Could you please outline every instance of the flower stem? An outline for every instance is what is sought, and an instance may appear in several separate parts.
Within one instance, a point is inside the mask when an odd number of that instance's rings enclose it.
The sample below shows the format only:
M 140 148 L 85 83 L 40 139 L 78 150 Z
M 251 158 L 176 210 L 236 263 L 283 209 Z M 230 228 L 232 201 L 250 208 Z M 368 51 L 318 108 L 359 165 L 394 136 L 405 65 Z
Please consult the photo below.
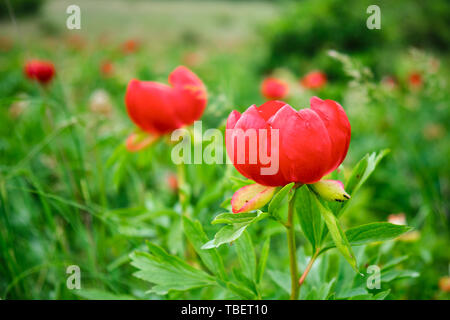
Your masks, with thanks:
M 317 249 L 311 258 L 305 270 L 300 278 L 298 282 L 299 289 L 300 289 L 306 278 L 310 270 L 316 259 L 317 258 L 320 251 L 321 250 Z
M 185 192 L 186 174 L 185 165 L 186 164 L 182 163 L 177 165 L 177 171 L 178 189 L 178 193 L 179 199 L 182 209 L 182 215 L 187 215 L 186 208 L 186 196 Z
M 298 279 L 297 261 L 296 256 L 295 233 L 293 221 L 294 212 L 295 194 L 290 200 L 288 206 L 288 219 L 286 224 L 288 244 L 290 262 L 291 284 L 291 293 L 290 300 L 297 300 L 298 297 L 299 287 L 297 279 Z

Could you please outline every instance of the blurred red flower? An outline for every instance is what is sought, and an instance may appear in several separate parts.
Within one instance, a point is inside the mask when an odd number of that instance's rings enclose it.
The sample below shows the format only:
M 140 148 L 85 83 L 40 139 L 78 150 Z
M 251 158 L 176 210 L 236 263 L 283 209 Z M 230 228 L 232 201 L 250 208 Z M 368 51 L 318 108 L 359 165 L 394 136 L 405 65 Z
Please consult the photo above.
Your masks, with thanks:
M 55 73 L 55 69 L 53 63 L 48 61 L 40 60 L 31 60 L 26 63 L 24 68 L 24 72 L 27 77 L 32 80 L 35 80 L 42 84 L 48 84 L 52 79 Z
M 288 95 L 289 91 L 289 87 L 288 83 L 280 79 L 279 79 L 272 77 L 268 77 L 263 80 L 263 81 L 260 88 L 261 92 L 261 93 L 266 99 L 270 100 L 283 99 Z
M 171 173 L 167 176 L 166 181 L 168 186 L 171 191 L 176 192 L 178 189 L 178 179 L 176 174 L 172 173 Z
M 86 46 L 86 42 L 84 38 L 80 35 L 78 34 L 74 34 L 69 36 L 68 36 L 66 41 L 67 41 L 68 46 L 73 49 L 79 51 L 85 48 Z
M 121 49 L 124 54 L 130 54 L 135 52 L 139 49 L 140 45 L 140 44 L 137 40 L 131 39 L 122 43 Z
M 439 279 L 439 287 L 441 291 L 446 292 L 450 292 L 450 277 L 448 276 L 447 276 Z
M 114 70 L 114 66 L 112 62 L 107 60 L 106 60 L 102 62 L 100 66 L 100 71 L 103 76 L 108 77 L 112 75 Z
M 168 133 L 183 126 L 192 124 L 196 120 L 200 118 L 207 103 L 207 94 L 206 89 L 203 83 L 194 73 L 184 66 L 178 66 L 169 76 L 168 81 L 170 85 L 149 81 L 141 81 L 133 78 L 128 85 L 125 98 L 125 102 L 128 114 L 132 121 L 142 130 L 155 135 L 160 135 Z
M 351 129 L 349 121 L 344 110 L 337 102 L 330 100 L 322 100 L 314 96 L 310 102 L 312 107 L 297 111 L 283 101 L 269 101 L 258 107 L 252 105 L 242 115 L 236 110 L 232 111 L 227 120 L 226 143 L 227 152 L 236 169 L 244 176 L 260 184 L 268 186 L 281 186 L 293 182 L 308 184 L 317 182 L 325 175 L 336 169 L 343 161 L 347 153 L 351 136 Z M 271 138 L 274 133 L 273 130 L 278 130 L 279 139 L 278 148 L 270 152 L 278 152 L 279 170 L 273 175 L 261 175 L 261 168 L 269 168 L 271 164 L 261 160 L 260 149 L 271 150 Z M 246 135 L 249 129 L 256 129 L 258 138 L 252 147 L 246 141 Z M 238 153 L 245 153 L 245 163 L 238 163 Z M 267 130 L 266 140 L 260 141 L 261 128 Z M 252 164 L 248 159 L 257 159 Z
M 301 81 L 302 86 L 309 89 L 320 89 L 325 86 L 327 82 L 327 78 L 326 74 L 320 71 L 313 71 L 305 75 Z
M 411 72 L 408 76 L 408 81 L 411 87 L 415 89 L 417 89 L 421 87 L 423 83 L 422 75 L 418 72 Z
M 398 84 L 397 85 L 397 80 L 392 76 L 386 76 L 382 78 L 381 83 L 382 85 L 388 89 L 392 90 L 396 88 L 397 88 Z

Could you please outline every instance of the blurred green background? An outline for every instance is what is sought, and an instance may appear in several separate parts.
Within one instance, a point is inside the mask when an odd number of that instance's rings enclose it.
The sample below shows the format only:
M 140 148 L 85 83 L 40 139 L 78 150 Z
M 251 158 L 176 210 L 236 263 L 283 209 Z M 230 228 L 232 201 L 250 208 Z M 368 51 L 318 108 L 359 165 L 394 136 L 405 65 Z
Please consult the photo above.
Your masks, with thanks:
M 208 88 L 209 100 L 203 119 L 203 128 L 223 128 L 230 110 L 242 111 L 252 104 L 260 105 L 264 100 L 258 90 L 264 75 L 273 74 L 289 82 L 292 91 L 287 101 L 297 109 L 308 107 L 311 95 L 339 101 L 346 110 L 352 126 L 352 139 L 344 167 L 347 173 L 365 153 L 387 148 L 391 150 L 342 219 L 345 227 L 376 221 L 386 221 L 391 213 L 404 213 L 408 224 L 416 229 L 414 236 L 360 249 L 357 253 L 365 264 L 375 260 L 388 267 L 389 274 L 382 282 L 383 290 L 390 289 L 387 299 L 448 299 L 450 294 L 438 286 L 441 278 L 449 276 L 450 260 L 449 203 L 450 187 L 449 92 L 450 2 L 445 0 L 424 1 L 311 1 L 100 1 L 77 0 L 81 10 L 81 30 L 68 30 L 66 9 L 73 1 L 1 1 L 0 6 L 0 200 L 0 299 L 161 298 L 147 292 L 149 285 L 133 277 L 128 255 L 149 240 L 180 256 L 186 245 L 179 218 L 180 204 L 166 178 L 177 171 L 170 159 L 170 150 L 164 140 L 140 153 L 127 153 L 122 143 L 134 128 L 126 114 L 123 99 L 128 81 L 133 78 L 166 82 L 167 76 L 178 64 L 186 65 L 199 75 Z M 231 165 L 189 165 L 186 176 L 190 206 L 193 216 L 200 220 L 210 239 L 217 228 L 209 223 L 221 209 L 220 204 L 231 196 L 233 184 L 231 177 L 240 177 Z M 252 232 L 253 241 L 259 250 L 264 239 L 271 235 L 271 249 L 268 262 L 269 270 L 288 269 L 285 235 L 268 221 Z M 22 72 L 25 61 L 33 57 L 54 61 L 57 77 L 46 89 L 26 80 Z M 333 277 L 345 279 L 353 291 L 362 284 L 346 278 L 348 271 L 337 254 L 332 253 L 321 265 L 329 275 L 320 279 L 319 266 L 312 277 L 329 283 Z M 163 298 L 181 299 L 231 298 L 231 294 L 208 288 L 185 292 L 171 292 Z M 316 92 L 302 88 L 298 80 L 311 70 L 321 70 L 327 74 L 328 84 Z M 273 272 L 265 275 L 263 298 L 275 299 L 286 298 L 279 275 Z M 83 291 L 69 290 L 66 286 L 66 266 L 79 265 L 82 271 Z M 381 10 L 381 30 L 370 30 L 366 28 L 367 6 L 377 4 Z M 219 250 L 233 268 L 237 265 L 234 247 L 224 247 Z M 298 234 L 300 257 L 309 254 L 306 241 Z M 357 293 L 344 295 L 344 284 L 336 288 L 338 298 L 358 297 Z M 409 81 L 412 74 L 420 74 L 421 84 L 415 85 Z M 110 73 L 103 70 L 105 63 L 112 65 Z M 98 106 L 99 91 L 103 105 Z M 137 49 L 129 49 L 131 40 Z

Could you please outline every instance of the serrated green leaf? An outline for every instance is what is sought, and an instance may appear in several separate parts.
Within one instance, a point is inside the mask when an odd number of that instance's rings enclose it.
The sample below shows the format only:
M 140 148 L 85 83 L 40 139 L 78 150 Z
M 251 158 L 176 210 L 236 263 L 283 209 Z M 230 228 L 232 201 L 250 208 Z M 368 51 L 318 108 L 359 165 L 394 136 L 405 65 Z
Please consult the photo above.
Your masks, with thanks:
M 244 231 L 242 235 L 235 243 L 239 261 L 242 269 L 245 275 L 256 284 L 256 256 L 251 238 L 248 232 Z
M 199 221 L 195 220 L 195 222 L 187 217 L 183 217 L 183 225 L 184 233 L 194 248 L 197 253 L 204 264 L 213 274 L 217 275 L 221 279 L 226 279 L 226 274 L 222 258 L 219 254 L 216 249 L 210 250 L 202 250 L 201 248 L 204 243 L 208 241 L 208 239 Z
M 146 252 L 138 251 L 133 252 L 130 256 L 132 265 L 140 270 L 132 274 L 136 277 L 154 284 L 152 291 L 158 294 L 165 294 L 171 290 L 183 291 L 206 286 L 215 285 L 216 283 L 214 278 L 208 274 L 191 266 L 179 258 L 168 254 L 165 250 L 158 246 L 148 243 L 150 253 Z

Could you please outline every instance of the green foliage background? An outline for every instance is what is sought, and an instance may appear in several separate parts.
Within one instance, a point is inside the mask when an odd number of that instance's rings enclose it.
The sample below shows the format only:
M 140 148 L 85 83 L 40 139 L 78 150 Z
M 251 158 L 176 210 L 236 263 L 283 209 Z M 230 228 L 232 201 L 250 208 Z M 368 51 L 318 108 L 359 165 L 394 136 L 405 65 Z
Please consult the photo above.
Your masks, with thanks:
M 233 245 L 224 245 L 199 255 L 201 245 L 212 239 L 224 225 L 210 223 L 217 215 L 230 211 L 229 200 L 235 189 L 246 183 L 231 165 L 190 165 L 185 168 L 184 202 L 167 184 L 167 175 L 181 171 L 171 162 L 168 138 L 141 152 L 128 154 L 123 143 L 134 127 L 126 114 L 123 99 L 128 80 L 135 78 L 165 82 L 170 71 L 179 64 L 188 64 L 208 86 L 209 100 L 203 119 L 203 128 L 223 128 L 230 110 L 244 111 L 248 106 L 264 102 L 258 90 L 262 77 L 270 71 L 288 80 L 293 90 L 287 102 L 298 109 L 308 107 L 310 96 L 333 99 L 343 104 L 352 125 L 352 142 L 339 177 L 345 181 L 364 154 L 391 149 L 365 184 L 354 196 L 340 218 L 344 230 L 379 221 L 386 221 L 389 214 L 403 212 L 418 236 L 356 246 L 353 250 L 364 276 L 357 275 L 335 248 L 320 255 L 299 295 L 303 299 L 449 299 L 438 287 L 439 278 L 449 275 L 449 172 L 449 53 L 448 2 L 380 1 L 383 29 L 371 31 L 365 28 L 367 1 L 323 1 L 236 2 L 218 1 L 122 2 L 82 1 L 82 31 L 65 30 L 66 8 L 71 1 L 48 1 L 34 17 L 18 18 L 16 27 L 7 20 L 1 21 L 0 88 L 0 297 L 4 299 L 200 299 L 251 298 L 284 299 L 289 297 L 289 264 L 285 231 L 278 222 L 268 217 L 252 224 Z M 34 57 L 50 59 L 56 64 L 57 78 L 46 90 L 24 78 L 22 71 L 25 60 Z M 298 79 L 312 69 L 323 69 L 330 79 L 326 87 L 317 92 L 299 88 Z M 314 252 L 298 215 L 296 225 L 299 270 L 304 270 Z M 113 110 L 107 115 L 95 113 L 90 107 L 90 96 L 98 88 L 108 92 Z M 382 267 L 381 288 L 368 291 L 366 267 L 374 263 Z M 82 290 L 68 290 L 66 267 L 79 264 L 82 274 Z M 138 39 L 142 45 L 136 53 L 124 56 L 119 47 L 125 39 Z M 408 84 L 408 75 L 415 70 L 423 76 L 423 86 L 416 90 Z M 98 68 L 105 59 L 114 62 L 113 76 L 103 77 Z M 398 85 L 392 90 L 381 81 L 385 75 L 395 77 Z M 287 208 L 285 199 L 279 207 L 279 216 L 285 220 Z M 181 213 L 188 212 L 191 220 L 183 219 Z M 179 273 L 185 281 L 173 281 Z

